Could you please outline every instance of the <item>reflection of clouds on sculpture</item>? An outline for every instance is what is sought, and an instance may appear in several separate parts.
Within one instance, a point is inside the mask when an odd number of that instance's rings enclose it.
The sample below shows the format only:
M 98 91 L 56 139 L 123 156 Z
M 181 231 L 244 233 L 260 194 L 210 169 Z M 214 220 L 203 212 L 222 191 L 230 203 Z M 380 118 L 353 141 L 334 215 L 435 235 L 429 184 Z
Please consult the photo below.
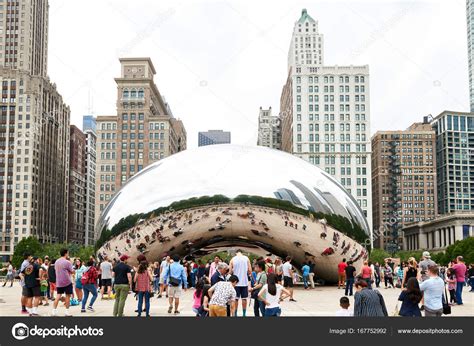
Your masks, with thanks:
M 292 212 L 300 228 L 292 230 L 298 234 L 286 233 L 281 222 L 272 219 L 268 214 L 262 215 L 263 222 L 273 225 L 271 231 L 279 234 L 272 239 L 255 233 L 241 218 L 234 219 L 214 236 L 209 234 L 207 223 L 202 229 L 200 223 L 182 226 L 185 233 L 192 234 L 191 239 L 186 239 L 201 248 L 212 244 L 216 246 L 225 241 L 235 243 L 241 240 L 259 242 L 259 247 L 279 255 L 294 254 L 301 261 L 305 260 L 305 253 L 320 256 L 326 249 L 325 261 L 339 260 L 342 251 L 347 257 L 355 253 L 348 246 L 351 237 L 362 243 L 370 233 L 368 225 L 361 210 L 352 196 L 328 174 L 310 163 L 284 152 L 262 147 L 249 147 L 224 144 L 208 146 L 182 152 L 152 164 L 131 178 L 113 198 L 100 218 L 97 229 L 102 230 L 105 225 L 106 232 L 124 232 L 135 225 L 139 218 L 133 218 L 135 213 L 148 222 L 171 207 L 176 216 L 183 210 L 197 210 L 205 204 L 226 205 L 252 205 L 273 209 L 272 213 L 283 212 Z M 177 251 L 182 254 L 188 254 L 190 249 L 175 241 L 172 234 L 167 235 L 172 243 L 156 243 L 153 253 L 158 256 L 165 252 Z M 344 249 L 334 247 L 332 243 L 336 238 L 339 247 L 345 239 Z M 327 236 L 321 237 L 321 227 L 328 227 Z M 105 232 L 102 242 L 113 236 Z M 359 248 L 355 257 L 363 253 L 363 248 Z M 318 221 L 325 218 L 327 225 Z M 309 227 L 303 230 L 303 224 Z M 285 244 L 281 244 L 286 235 Z M 201 243 L 195 241 L 202 238 Z

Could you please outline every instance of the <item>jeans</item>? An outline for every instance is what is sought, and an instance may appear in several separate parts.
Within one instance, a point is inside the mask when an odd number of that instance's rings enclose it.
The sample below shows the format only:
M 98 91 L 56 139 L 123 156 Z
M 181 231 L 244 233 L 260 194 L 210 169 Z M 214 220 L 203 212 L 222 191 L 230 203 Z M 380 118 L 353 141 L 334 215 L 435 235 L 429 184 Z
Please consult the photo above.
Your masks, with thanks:
M 380 277 L 379 275 L 375 275 L 375 283 L 377 288 L 379 288 L 380 283 L 381 279 L 380 281 Z
M 153 281 L 153 286 L 154 292 L 159 293 L 160 289 L 159 277 L 155 277 Z
M 309 277 L 308 275 L 304 275 L 303 278 L 304 287 L 305 289 L 308 288 L 308 281 Z
M 255 317 L 260 317 L 260 315 L 263 316 L 265 315 L 265 306 L 264 302 L 257 299 L 254 299 L 254 313 Z
M 367 282 L 369 290 L 370 289 L 372 288 L 371 278 L 366 278 L 362 279 L 365 280 Z
M 273 308 L 266 308 L 265 311 L 265 317 L 279 317 L 281 314 L 281 309 L 280 307 L 277 307 Z
M 97 297 L 97 289 L 95 285 L 93 284 L 85 284 L 87 285 L 83 285 L 83 293 L 84 293 L 82 301 L 82 310 L 85 310 L 85 307 L 90 293 L 92 295 L 91 302 L 90 300 L 89 307 L 92 307 Z
M 115 293 L 115 299 L 113 311 L 113 316 L 115 317 L 119 317 L 123 316 L 123 311 L 130 287 L 128 284 L 116 284 L 114 285 Z
M 191 287 L 195 287 L 195 274 L 192 270 L 190 273 L 190 279 Z
M 474 292 L 474 277 L 470 277 L 469 282 L 468 280 L 470 287 L 471 285 L 471 290 L 469 291 Z
M 462 297 L 462 291 L 463 287 L 465 284 L 465 282 L 457 282 L 456 291 L 456 303 L 459 305 L 463 304 Z
M 349 292 L 350 297 L 351 296 L 353 295 L 353 290 L 354 278 L 347 278 L 346 281 L 345 295 L 347 296 Z
M 145 298 L 145 310 L 146 316 L 149 316 L 150 304 L 150 292 L 146 291 L 147 292 L 138 292 L 138 316 L 141 316 L 143 302 L 143 298 Z

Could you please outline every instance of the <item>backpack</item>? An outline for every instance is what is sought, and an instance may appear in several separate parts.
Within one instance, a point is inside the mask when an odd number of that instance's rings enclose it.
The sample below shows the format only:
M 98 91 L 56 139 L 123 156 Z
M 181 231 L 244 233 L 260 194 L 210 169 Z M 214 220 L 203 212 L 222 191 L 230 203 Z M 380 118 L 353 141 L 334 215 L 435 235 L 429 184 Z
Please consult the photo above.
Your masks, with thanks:
M 84 285 L 91 284 L 95 284 L 97 280 L 97 272 L 94 267 L 90 267 L 87 271 L 84 272 L 81 278 L 81 284 Z

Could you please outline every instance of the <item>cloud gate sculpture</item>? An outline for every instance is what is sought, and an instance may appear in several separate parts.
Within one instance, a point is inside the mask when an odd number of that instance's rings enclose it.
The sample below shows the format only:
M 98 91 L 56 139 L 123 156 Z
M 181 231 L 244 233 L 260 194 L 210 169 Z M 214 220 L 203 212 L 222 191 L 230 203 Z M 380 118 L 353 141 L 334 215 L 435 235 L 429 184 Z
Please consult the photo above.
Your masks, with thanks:
M 168 254 L 198 257 L 227 248 L 242 248 L 257 254 L 285 257 L 291 254 L 297 267 L 307 260 L 315 261 L 316 275 L 328 281 L 337 281 L 337 263 L 343 258 L 351 259 L 359 266 L 368 255 L 366 247 L 370 242 L 370 230 L 363 213 L 352 196 L 326 172 L 299 158 L 284 152 L 262 147 L 250 147 L 224 144 L 208 146 L 182 152 L 152 164 L 131 178 L 116 194 L 103 212 L 97 226 L 101 233 L 97 244 L 99 257 L 117 258 L 125 252 L 134 260 L 142 252 L 151 261 Z

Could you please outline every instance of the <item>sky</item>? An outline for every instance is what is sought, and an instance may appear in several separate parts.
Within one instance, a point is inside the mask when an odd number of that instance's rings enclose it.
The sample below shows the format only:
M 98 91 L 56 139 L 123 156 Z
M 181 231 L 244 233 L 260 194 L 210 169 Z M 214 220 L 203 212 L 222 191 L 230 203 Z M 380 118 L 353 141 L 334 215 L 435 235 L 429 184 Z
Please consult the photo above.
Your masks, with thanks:
M 221 129 L 232 131 L 232 144 L 256 145 L 259 107 L 272 107 L 273 114 L 278 115 L 280 95 L 287 76 L 287 56 L 294 24 L 299 18 L 303 7 L 319 24 L 319 30 L 324 36 L 324 65 L 370 65 L 370 81 L 371 131 L 404 129 L 427 114 L 435 116 L 445 110 L 469 111 L 466 18 L 464 0 L 416 1 L 266 1 L 132 0 L 84 0 L 80 1 L 50 0 L 49 51 L 48 74 L 71 109 L 71 122 L 81 128 L 83 114 L 116 115 L 116 85 L 114 79 L 120 76 L 119 57 L 150 57 L 156 69 L 155 83 L 170 105 L 174 116 L 183 120 L 187 133 L 188 148 L 197 147 L 198 131 Z

